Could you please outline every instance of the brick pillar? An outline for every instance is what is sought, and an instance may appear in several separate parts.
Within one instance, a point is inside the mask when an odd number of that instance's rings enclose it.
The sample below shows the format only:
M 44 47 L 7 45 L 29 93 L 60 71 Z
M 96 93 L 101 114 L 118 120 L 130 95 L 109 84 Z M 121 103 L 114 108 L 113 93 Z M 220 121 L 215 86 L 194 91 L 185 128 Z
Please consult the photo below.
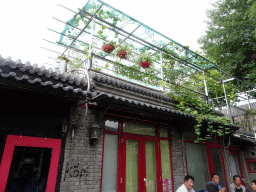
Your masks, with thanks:
M 95 146 L 90 146 L 90 140 L 89 129 L 94 123 L 98 123 L 103 129 L 103 118 L 99 119 L 99 115 L 97 111 L 89 110 L 85 118 L 84 119 L 85 110 L 80 108 L 79 108 L 71 112 L 71 121 L 75 130 L 74 136 L 72 141 L 72 129 L 70 129 L 67 136 L 62 174 L 60 188 L 60 192 L 80 192 L 84 191 L 91 192 L 100 192 L 101 173 L 102 159 L 103 135 L 103 131 L 101 128 L 101 134 L 99 140 Z
M 184 178 L 186 174 L 186 167 L 184 167 L 185 163 L 185 152 L 183 146 L 184 146 L 181 135 L 180 133 L 176 131 L 172 131 L 172 158 L 173 168 L 174 186 L 174 190 L 176 191 L 184 182 Z

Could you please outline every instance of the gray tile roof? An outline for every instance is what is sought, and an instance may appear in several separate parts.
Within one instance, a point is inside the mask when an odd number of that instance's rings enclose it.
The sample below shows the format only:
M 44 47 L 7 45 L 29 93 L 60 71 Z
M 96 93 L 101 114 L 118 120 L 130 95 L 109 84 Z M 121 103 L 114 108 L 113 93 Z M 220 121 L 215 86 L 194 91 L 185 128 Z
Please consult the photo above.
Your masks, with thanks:
M 32 65 L 28 62 L 22 64 L 20 60 L 12 61 L 10 57 L 6 58 L 2 58 L 0 54 L 0 80 L 8 84 L 15 85 L 17 81 L 27 83 L 23 86 L 32 85 L 39 85 L 39 87 L 49 87 L 54 90 L 59 90 L 83 97 L 91 97 L 91 91 L 87 91 L 87 80 L 84 78 L 80 78 L 71 74 L 60 74 L 52 71 L 52 69 L 47 69 L 43 66 L 39 68 L 37 64 Z M 159 91 L 155 90 L 111 76 L 94 70 L 90 70 L 91 77 L 93 81 L 91 83 L 90 90 L 94 90 L 98 83 L 103 83 L 124 90 L 160 100 L 171 103 L 173 99 Z M 102 94 L 96 96 L 91 100 L 106 106 L 109 102 L 116 101 L 117 106 L 121 104 L 127 106 L 131 108 L 134 107 L 138 109 L 143 110 L 147 109 L 160 111 L 168 114 L 172 114 L 183 118 L 185 117 L 194 119 L 196 116 L 179 111 L 166 107 L 159 105 L 155 105 L 123 97 L 105 93 L 100 93 Z M 241 127 L 234 125 L 228 125 L 235 129 L 241 128 Z M 216 120 L 212 122 L 217 123 Z M 204 117 L 203 120 L 207 120 Z
M 157 111 L 170 115 L 178 116 L 182 119 L 183 118 L 195 119 L 197 117 L 196 116 L 176 110 L 166 107 L 164 107 L 160 105 L 154 105 L 144 102 L 140 102 L 135 100 L 129 99 L 111 94 L 105 93 L 100 93 L 102 94 L 96 96 L 92 98 L 91 102 L 96 102 L 100 105 L 102 105 L 108 107 L 108 105 L 111 105 L 111 107 L 117 107 L 117 108 L 122 106 L 123 108 L 127 109 L 129 108 L 133 110 L 133 111 L 137 110 L 141 110 L 142 111 L 146 109 L 153 111 Z M 229 127 L 234 129 L 238 129 L 242 127 L 239 126 L 230 124 Z M 218 122 L 214 120 L 210 120 L 211 121 L 217 124 Z M 206 121 L 208 120 L 209 119 L 207 119 L 203 117 L 203 120 Z
M 172 103 L 175 100 L 162 92 L 140 85 L 121 79 L 120 78 L 105 74 L 101 72 L 94 70 L 90 69 L 90 73 L 91 77 L 94 81 L 94 83 L 101 82 L 117 88 L 119 89 L 126 90 L 130 92 L 137 93 L 141 95 L 153 98 L 158 99 L 163 101 Z
M 74 94 L 77 96 L 84 97 L 91 96 L 91 91 L 87 91 L 87 80 L 84 78 L 79 78 L 71 74 L 67 75 L 68 74 L 60 74 L 52 71 L 52 69 L 45 69 L 45 65 L 39 68 L 37 64 L 31 65 L 28 61 L 24 64 L 21 63 L 22 60 L 12 61 L 10 57 L 4 58 L 3 59 L 0 54 L 0 80 L 5 81 L 10 84 L 17 84 L 13 80 L 21 82 L 25 82 L 31 84 L 38 84 L 42 87 L 49 87 L 57 91 L 61 90 L 70 94 Z

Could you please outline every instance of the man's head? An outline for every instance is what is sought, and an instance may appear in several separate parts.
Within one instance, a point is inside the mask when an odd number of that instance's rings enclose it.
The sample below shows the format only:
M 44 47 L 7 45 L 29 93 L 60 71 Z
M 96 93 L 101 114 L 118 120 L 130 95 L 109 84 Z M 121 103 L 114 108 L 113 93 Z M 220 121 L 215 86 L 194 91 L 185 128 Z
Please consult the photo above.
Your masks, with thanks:
M 194 177 L 190 175 L 186 175 L 188 176 L 185 176 L 184 180 L 184 184 L 187 189 L 190 190 L 192 189 L 194 180 Z
M 219 177 L 217 173 L 214 173 L 211 175 L 212 181 L 215 185 L 217 185 L 219 184 Z
M 236 186 L 240 186 L 241 184 L 241 177 L 238 175 L 234 175 L 233 178 L 233 182 L 234 182 Z
M 255 190 L 256 192 L 256 180 L 252 180 L 252 185 L 251 186 L 254 192 Z

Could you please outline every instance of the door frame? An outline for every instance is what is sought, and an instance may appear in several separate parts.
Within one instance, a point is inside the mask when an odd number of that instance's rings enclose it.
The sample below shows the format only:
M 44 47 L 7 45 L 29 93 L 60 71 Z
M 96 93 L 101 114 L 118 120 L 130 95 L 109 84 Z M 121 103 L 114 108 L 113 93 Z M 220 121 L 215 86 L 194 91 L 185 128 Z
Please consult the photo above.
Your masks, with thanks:
M 145 177 L 146 179 L 146 159 L 145 142 L 147 141 L 154 142 L 155 144 L 155 148 L 156 168 L 157 188 L 157 192 L 162 190 L 161 179 L 161 174 L 162 176 L 161 169 L 161 156 L 156 154 L 160 154 L 160 140 L 154 136 L 150 136 L 134 134 L 124 133 L 123 136 L 123 145 L 122 156 L 123 158 L 121 163 L 120 163 L 123 168 L 123 172 L 122 176 L 123 180 L 123 186 L 122 188 L 125 192 L 126 188 L 126 140 L 128 139 L 133 140 L 137 140 L 138 142 L 138 191 L 145 192 L 146 192 L 146 185 L 144 179 Z
M 51 148 L 52 150 L 51 158 L 50 162 L 48 178 L 47 181 L 46 192 L 54 192 L 55 190 L 56 183 L 57 177 L 58 166 L 61 148 L 61 139 L 43 138 L 37 137 L 23 136 L 11 135 L 7 135 L 6 141 L 3 154 L 2 159 L 0 166 L 0 178 L 0 191 L 5 191 L 6 186 L 13 156 L 14 150 L 16 146 L 31 147 Z

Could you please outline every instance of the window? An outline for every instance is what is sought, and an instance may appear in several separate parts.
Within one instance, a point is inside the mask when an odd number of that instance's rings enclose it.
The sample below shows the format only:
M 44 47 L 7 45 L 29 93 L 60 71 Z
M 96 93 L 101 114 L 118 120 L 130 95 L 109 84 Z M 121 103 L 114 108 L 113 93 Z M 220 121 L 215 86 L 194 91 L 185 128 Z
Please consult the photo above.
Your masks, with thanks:
M 124 121 L 123 127 L 123 131 L 127 133 L 129 133 L 145 135 L 155 136 L 156 135 L 155 126 L 151 124 L 141 123 L 133 121 Z
M 117 135 L 105 134 L 104 151 L 103 164 L 103 168 L 102 187 L 102 191 L 105 192 L 116 192 L 117 190 L 117 174 L 118 154 L 118 137 Z
M 105 130 L 110 131 L 118 131 L 118 120 L 115 118 L 108 118 L 107 120 L 106 118 L 105 125 Z
M 247 159 L 246 161 L 248 172 L 252 173 L 256 173 L 256 159 Z

